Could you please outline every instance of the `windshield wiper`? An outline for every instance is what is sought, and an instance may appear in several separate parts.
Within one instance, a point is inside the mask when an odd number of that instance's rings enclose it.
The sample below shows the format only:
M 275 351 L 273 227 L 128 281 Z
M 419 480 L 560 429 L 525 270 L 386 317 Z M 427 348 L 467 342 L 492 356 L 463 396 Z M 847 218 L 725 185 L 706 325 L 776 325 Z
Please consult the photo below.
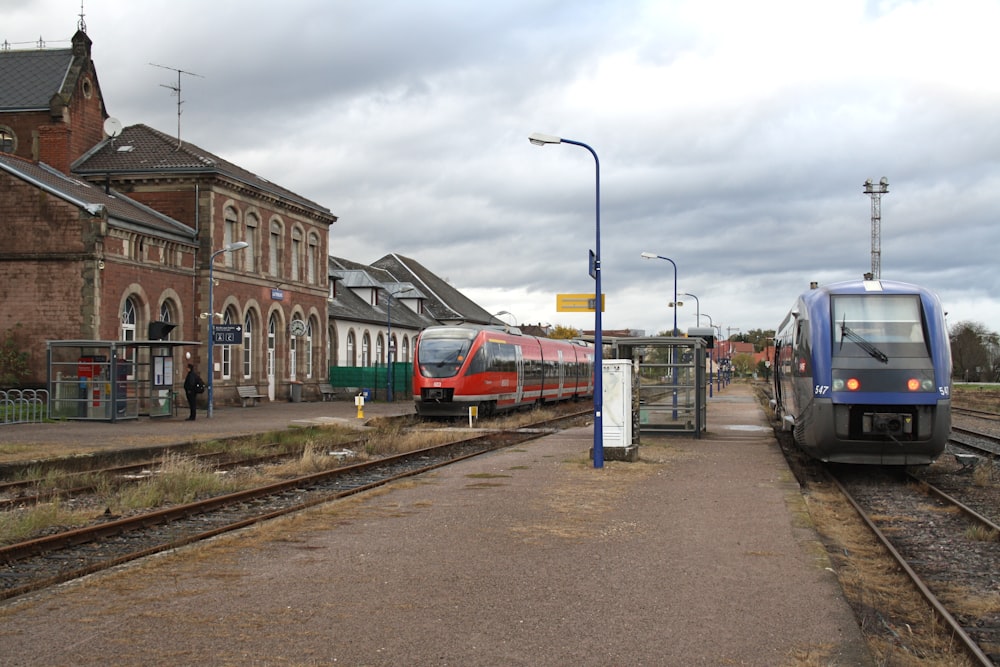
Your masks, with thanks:
M 884 353 L 861 336 L 842 323 L 841 328 L 842 337 L 841 342 L 841 349 L 843 346 L 843 341 L 845 338 L 855 343 L 872 357 L 883 363 L 888 363 L 889 359 Z

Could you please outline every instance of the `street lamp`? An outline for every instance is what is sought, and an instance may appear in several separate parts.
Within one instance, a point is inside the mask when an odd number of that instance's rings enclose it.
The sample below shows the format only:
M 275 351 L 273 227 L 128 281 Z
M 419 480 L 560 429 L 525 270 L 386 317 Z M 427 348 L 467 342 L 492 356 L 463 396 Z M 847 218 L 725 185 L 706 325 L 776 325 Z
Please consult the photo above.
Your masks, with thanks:
M 592 154 L 595 164 L 595 228 L 596 232 L 594 249 L 591 257 L 590 272 L 595 281 L 595 350 L 594 375 L 594 418 L 593 459 L 595 468 L 603 468 L 604 463 L 602 407 L 603 399 L 602 377 L 603 373 L 602 332 L 602 305 L 600 237 L 600 169 L 598 156 L 592 147 L 584 143 L 541 133 L 533 133 L 528 137 L 531 144 L 540 146 L 565 143 L 582 147 Z
M 642 252 L 641 257 L 645 259 L 653 259 L 658 258 L 669 262 L 673 265 L 674 277 L 674 294 L 673 303 L 677 304 L 677 265 L 672 259 L 652 253 L 646 252 Z M 677 319 L 677 309 L 674 307 L 672 336 L 678 336 Z
M 713 368 L 713 364 L 714 358 L 717 354 L 719 348 L 719 344 L 715 344 L 713 352 L 716 354 L 710 354 L 709 357 L 710 362 L 709 385 L 709 397 L 712 398 Z M 702 316 L 707 317 L 713 330 L 718 329 L 719 331 L 719 338 L 721 338 L 721 325 L 717 327 L 714 322 L 711 316 L 707 314 L 699 314 L 698 324 L 700 327 L 700 317 Z M 718 388 L 721 392 L 721 381 L 720 379 Z
M 396 348 L 391 335 L 391 300 L 399 295 L 412 291 L 414 288 L 410 287 L 401 289 L 402 286 L 397 283 L 396 291 L 390 290 L 389 284 L 383 284 L 386 294 L 387 324 L 387 401 L 390 403 L 394 401 L 393 387 L 393 361 L 395 356 Z
M 518 327 L 518 323 L 517 318 L 513 314 L 506 310 L 502 310 L 494 314 L 494 317 L 498 317 L 502 315 L 507 315 L 511 317 L 513 322 L 513 327 Z M 507 327 L 506 321 L 504 322 L 505 328 Z
M 696 295 L 689 293 L 682 293 L 681 296 L 689 296 L 695 299 L 696 303 L 696 321 L 700 327 L 700 301 Z
M 208 355 L 207 408 L 207 417 L 212 418 L 214 409 L 213 402 L 214 370 L 214 323 L 216 315 L 214 311 L 214 280 L 213 273 L 214 261 L 217 256 L 224 253 L 243 249 L 249 247 L 249 242 L 239 241 L 230 244 L 211 254 L 209 264 L 209 304 L 208 317 L 209 321 L 208 332 L 209 342 Z

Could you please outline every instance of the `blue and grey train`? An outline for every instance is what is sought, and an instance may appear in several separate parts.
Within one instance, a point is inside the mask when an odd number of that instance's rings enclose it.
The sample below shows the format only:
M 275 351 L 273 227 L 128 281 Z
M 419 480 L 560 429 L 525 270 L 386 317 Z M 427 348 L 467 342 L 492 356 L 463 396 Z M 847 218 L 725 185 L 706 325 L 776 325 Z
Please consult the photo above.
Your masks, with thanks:
M 951 352 L 944 312 L 937 296 L 925 288 L 901 282 L 866 279 L 821 286 L 814 285 L 799 298 L 781 324 L 775 335 L 774 410 L 784 430 L 792 430 L 796 442 L 811 458 L 838 463 L 888 465 L 924 465 L 932 463 L 944 450 L 951 428 L 950 404 Z

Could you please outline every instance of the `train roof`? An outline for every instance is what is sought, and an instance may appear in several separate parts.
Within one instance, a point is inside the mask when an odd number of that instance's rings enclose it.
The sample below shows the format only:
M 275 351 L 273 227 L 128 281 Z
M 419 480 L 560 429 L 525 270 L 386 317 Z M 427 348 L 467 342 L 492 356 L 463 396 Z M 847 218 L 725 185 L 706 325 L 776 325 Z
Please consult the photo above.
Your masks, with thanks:
M 906 282 L 878 279 L 880 280 L 853 280 L 821 285 L 809 290 L 803 294 L 804 298 L 813 293 L 840 294 L 860 294 L 869 293 L 902 294 L 925 293 L 929 292 L 926 288 Z

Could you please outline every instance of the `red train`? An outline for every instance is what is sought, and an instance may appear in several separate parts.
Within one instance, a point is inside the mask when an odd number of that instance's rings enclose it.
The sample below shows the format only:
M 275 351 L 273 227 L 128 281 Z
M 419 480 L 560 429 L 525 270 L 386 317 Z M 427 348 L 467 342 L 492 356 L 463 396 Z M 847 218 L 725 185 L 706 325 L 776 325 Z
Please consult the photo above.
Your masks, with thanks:
M 469 406 L 478 406 L 479 417 L 485 417 L 526 406 L 593 396 L 594 346 L 586 342 L 549 339 L 521 334 L 517 329 L 461 326 L 434 326 L 422 331 L 416 343 L 413 371 L 413 394 L 416 411 L 422 417 L 459 417 L 468 415 Z

